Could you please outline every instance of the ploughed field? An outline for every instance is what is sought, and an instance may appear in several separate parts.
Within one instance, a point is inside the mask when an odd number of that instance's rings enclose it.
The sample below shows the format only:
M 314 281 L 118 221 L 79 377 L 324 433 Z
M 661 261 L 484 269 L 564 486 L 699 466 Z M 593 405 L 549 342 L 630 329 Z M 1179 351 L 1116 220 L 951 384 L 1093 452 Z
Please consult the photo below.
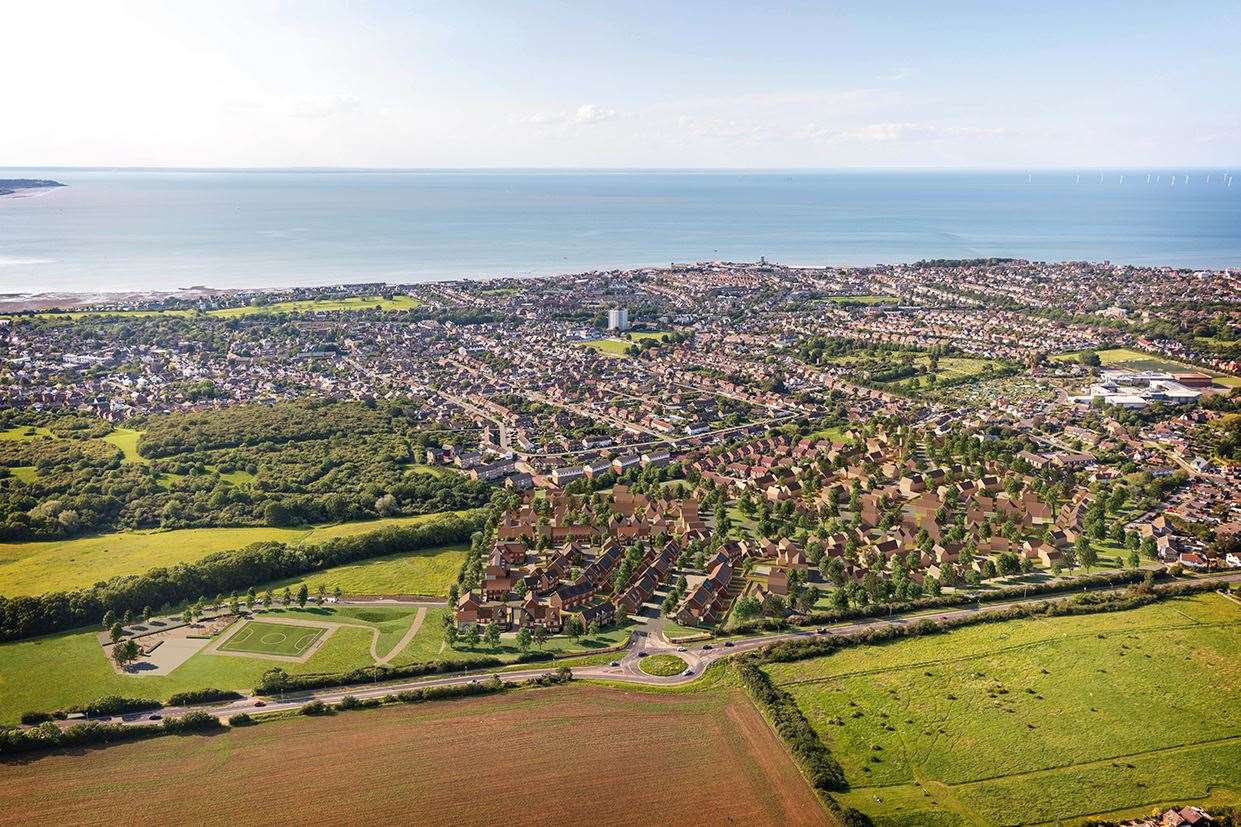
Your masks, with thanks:
M 1126 612 L 990 624 L 878 646 L 852 648 L 824 658 L 763 667 L 790 694 L 840 763 L 852 788 L 838 800 L 867 814 L 878 824 L 1011 824 L 1141 814 L 1153 807 L 1175 803 L 1230 804 L 1241 802 L 1241 711 L 1236 702 L 1241 679 L 1241 606 L 1211 592 Z
M 515 691 L 499 696 L 276 721 L 211 737 L 169 737 L 72 754 L 24 756 L 0 769 L 0 824 L 114 823 L 118 812 L 131 822 L 196 822 L 208 811 L 214 823 L 287 824 L 291 813 L 313 813 L 319 823 L 399 821 L 423 825 L 498 824 L 569 824 L 622 825 L 728 823 L 755 825 L 811 825 L 828 823 L 822 807 L 781 744 L 742 691 L 734 689 L 669 695 L 587 686 Z M 480 779 L 504 779 L 489 792 Z

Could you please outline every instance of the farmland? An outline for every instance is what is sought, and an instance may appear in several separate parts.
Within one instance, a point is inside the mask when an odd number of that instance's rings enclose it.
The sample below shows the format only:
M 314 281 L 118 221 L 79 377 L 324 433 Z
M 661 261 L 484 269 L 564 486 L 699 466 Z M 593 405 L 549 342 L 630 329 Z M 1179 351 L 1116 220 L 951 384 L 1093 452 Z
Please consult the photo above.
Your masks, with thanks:
M 131 821 L 189 822 L 210 811 L 213 820 L 282 824 L 291 812 L 309 812 L 324 823 L 389 821 L 400 817 L 431 825 L 470 823 L 639 825 L 653 823 L 699 823 L 725 799 L 734 824 L 826 824 L 823 809 L 764 720 L 737 689 L 665 696 L 597 687 L 562 687 L 509 693 L 503 696 L 271 722 L 213 737 L 162 738 L 76 754 L 53 754 L 5 766 L 0 782 L 0 823 L 51 824 L 91 821 L 103 813 L 125 812 Z M 510 795 L 478 795 L 478 777 L 504 778 L 508 790 L 539 790 L 551 777 L 565 794 L 542 795 L 538 807 L 515 807 Z
M 7 596 L 28 595 L 86 587 L 111 577 L 141 573 L 155 567 L 193 561 L 215 552 L 240 548 L 255 542 L 317 542 L 336 537 L 352 536 L 395 525 L 414 525 L 440 516 L 434 515 L 388 518 L 307 528 L 252 527 L 228 528 L 199 528 L 164 531 L 117 532 L 79 537 L 71 540 L 0 543 L 0 593 Z M 428 585 L 440 581 L 447 561 L 428 558 Z
M 883 824 L 1041 822 L 1114 812 L 1144 811 L 1161 803 L 1207 799 L 1216 804 L 1241 802 L 1241 716 L 1228 689 L 1241 683 L 1241 608 L 1216 595 L 1208 594 L 1115 614 L 1017 621 L 976 627 L 879 646 L 849 649 L 825 658 L 766 667 L 775 682 L 786 688 L 843 767 L 852 790 L 839 798 Z

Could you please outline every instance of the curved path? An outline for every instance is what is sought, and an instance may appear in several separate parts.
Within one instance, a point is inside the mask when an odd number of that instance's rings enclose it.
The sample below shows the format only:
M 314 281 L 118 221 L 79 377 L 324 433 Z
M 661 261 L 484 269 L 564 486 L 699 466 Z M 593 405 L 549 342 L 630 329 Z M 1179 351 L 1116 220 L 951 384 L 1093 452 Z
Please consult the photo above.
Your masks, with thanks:
M 617 665 L 574 667 L 572 673 L 575 678 L 670 686 L 687 684 L 699 678 L 710 664 L 720 659 L 756 649 L 775 642 L 851 633 L 881 626 L 903 626 L 926 620 L 951 620 L 985 611 L 1041 602 L 1066 595 L 1056 594 L 993 603 L 975 604 L 961 608 L 921 614 L 875 618 L 825 627 L 727 640 L 712 640 L 692 648 L 675 646 L 660 635 L 639 633 Z M 556 666 L 552 664 L 512 671 L 481 670 L 430 678 L 290 693 L 277 698 L 252 696 L 223 705 L 190 707 L 166 707 L 158 712 L 165 716 L 176 716 L 195 709 L 223 718 L 242 712 L 294 710 L 313 700 L 336 704 L 347 695 L 362 699 L 382 696 L 416 688 L 476 683 L 493 675 L 508 683 L 515 683 L 546 674 Z M 640 670 L 638 663 L 643 654 L 677 654 L 690 665 L 685 674 L 667 677 L 650 675 Z M 1218 583 L 1241 582 L 1241 571 L 1204 578 Z M 125 723 L 141 723 L 147 720 L 149 713 L 135 713 L 119 719 Z

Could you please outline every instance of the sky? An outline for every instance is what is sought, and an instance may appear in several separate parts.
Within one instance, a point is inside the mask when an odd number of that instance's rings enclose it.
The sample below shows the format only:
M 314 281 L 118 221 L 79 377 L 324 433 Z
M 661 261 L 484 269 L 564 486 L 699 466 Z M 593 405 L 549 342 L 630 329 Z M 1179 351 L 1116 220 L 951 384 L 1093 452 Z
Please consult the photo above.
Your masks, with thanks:
M 887 2 L 569 1 L 333 2 L 256 0 L 81 2 L 0 0 L 6 35 L 0 55 L 0 166 L 381 167 L 695 167 L 748 168 L 1227 166 L 1241 161 L 1241 6 L 1236 0 L 1184 2 Z

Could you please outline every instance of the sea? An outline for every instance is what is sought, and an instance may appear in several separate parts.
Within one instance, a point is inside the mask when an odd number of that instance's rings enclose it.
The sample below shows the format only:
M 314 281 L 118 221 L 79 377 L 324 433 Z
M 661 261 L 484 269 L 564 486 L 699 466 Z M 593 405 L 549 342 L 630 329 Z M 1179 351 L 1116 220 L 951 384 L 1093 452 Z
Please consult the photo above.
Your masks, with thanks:
M 190 287 L 257 288 L 381 281 L 391 283 L 567 273 L 714 260 L 775 262 L 798 265 L 862 265 L 948 258 L 1017 257 L 1043 261 L 1078 260 L 1201 268 L 1241 267 L 1241 181 L 1233 182 L 1229 170 L 862 171 L 544 170 L 237 170 L 0 169 L 0 178 L 49 178 L 68 186 L 0 198 L 0 293 L 158 291 Z

